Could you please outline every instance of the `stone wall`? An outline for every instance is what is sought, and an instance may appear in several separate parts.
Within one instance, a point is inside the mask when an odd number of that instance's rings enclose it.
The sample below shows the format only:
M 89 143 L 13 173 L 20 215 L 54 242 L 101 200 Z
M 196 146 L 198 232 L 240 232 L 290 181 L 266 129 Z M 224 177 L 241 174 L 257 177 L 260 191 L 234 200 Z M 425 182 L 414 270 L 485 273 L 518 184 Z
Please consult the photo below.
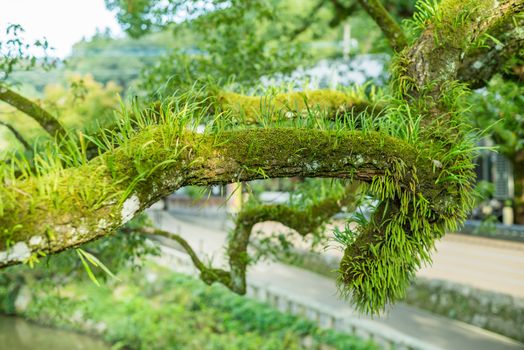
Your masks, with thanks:
M 482 290 L 468 286 L 440 280 L 431 280 L 418 278 L 413 283 L 408 292 L 405 302 L 409 304 L 441 315 L 477 326 L 524 342 L 524 299 L 519 298 L 508 295 Z
M 417 278 L 408 290 L 406 298 L 403 302 L 427 311 L 460 321 L 524 342 L 524 299 L 519 298 L 504 294 L 482 290 L 472 287 L 447 281 Z M 335 279 L 339 261 L 335 258 L 315 253 L 296 250 L 292 257 L 281 257 L 280 261 L 313 271 Z

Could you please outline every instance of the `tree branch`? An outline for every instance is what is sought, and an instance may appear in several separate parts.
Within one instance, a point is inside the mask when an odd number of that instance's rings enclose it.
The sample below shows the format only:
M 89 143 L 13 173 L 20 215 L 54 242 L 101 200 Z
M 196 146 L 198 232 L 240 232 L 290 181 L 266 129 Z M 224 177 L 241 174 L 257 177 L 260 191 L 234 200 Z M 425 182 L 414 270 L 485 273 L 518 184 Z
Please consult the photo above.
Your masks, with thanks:
M 229 271 L 205 266 L 187 241 L 179 235 L 154 228 L 141 228 L 141 233 L 156 235 L 175 240 L 186 252 L 190 257 L 195 267 L 199 270 L 201 279 L 208 284 L 219 282 L 234 292 L 242 295 L 246 293 L 246 276 L 247 268 L 251 262 L 248 252 L 248 247 L 253 231 L 253 227 L 258 223 L 269 221 L 279 222 L 303 236 L 313 233 L 322 228 L 325 223 L 341 210 L 343 206 L 354 204 L 355 200 L 354 196 L 359 184 L 354 184 L 347 187 L 344 193 L 331 196 L 303 208 L 298 208 L 290 205 L 282 204 L 271 205 L 261 204 L 243 207 L 236 217 L 234 231 L 228 236 L 227 243 L 228 247 L 226 252 L 230 267 Z
M 140 232 L 149 235 L 154 235 L 164 237 L 176 241 L 186 252 L 190 257 L 194 266 L 200 271 L 200 277 L 205 283 L 210 284 L 218 282 L 234 291 L 232 287 L 230 273 L 222 269 L 213 268 L 207 266 L 201 261 L 196 253 L 190 245 L 184 238 L 177 234 L 155 228 L 147 227 L 140 229 Z
M 378 25 L 389 42 L 389 43 L 393 50 L 398 52 L 407 46 L 407 40 L 401 28 L 398 24 L 385 8 L 379 0 L 357 0 L 368 14 Z
M 13 126 L 6 122 L 0 121 L 0 125 L 2 125 L 9 129 L 10 131 L 15 137 L 23 146 L 26 150 L 31 150 L 31 146 L 24 138 Z
M 377 178 L 390 177 L 389 172 L 402 164 L 406 167 L 416 166 L 419 179 L 424 179 L 424 188 L 431 188 L 436 175 L 431 172 L 431 162 L 418 154 L 421 152 L 404 142 L 378 133 L 353 131 L 343 132 L 296 129 L 253 129 L 223 132 L 219 134 L 204 135 L 183 132 L 173 135 L 168 126 L 156 126 L 143 131 L 115 150 L 94 159 L 82 167 L 59 170 L 25 180 L 12 180 L 0 189 L 1 209 L 0 223 L 4 230 L 1 237 L 0 267 L 24 261 L 31 255 L 39 252 L 50 254 L 74 247 L 106 235 L 164 196 L 183 186 L 221 184 L 272 177 L 340 177 L 369 182 Z M 413 188 L 410 177 L 396 179 L 397 186 Z M 439 205 L 437 198 L 433 202 Z
M 295 40 L 297 36 L 298 36 L 308 29 L 314 22 L 314 20 L 319 10 L 326 4 L 327 0 L 320 0 L 312 9 L 308 15 L 303 19 L 303 21 L 302 25 L 297 28 L 291 33 L 289 35 L 289 40 L 291 41 Z
M 457 80 L 461 60 L 472 48 L 478 46 L 480 38 L 507 20 L 511 20 L 512 16 L 524 10 L 524 0 L 508 0 L 495 3 L 487 0 L 473 2 L 467 5 L 461 6 L 455 4 L 451 1 L 443 1 L 438 9 L 440 17 L 431 19 L 426 29 L 406 53 L 402 60 L 406 66 L 402 69 L 418 91 L 432 84 L 434 92 L 438 91 L 443 83 Z M 454 22 L 452 18 L 459 18 L 462 20 Z M 413 95 L 414 91 L 410 91 L 408 95 Z
M 0 83 L 0 99 L 15 108 L 29 116 L 39 123 L 43 129 L 47 131 L 52 136 L 66 136 L 66 131 L 57 119 L 37 104 L 12 90 Z
M 359 5 L 358 5 L 357 1 L 354 1 L 347 7 L 338 0 L 331 0 L 331 2 L 335 10 L 335 15 L 330 21 L 328 26 L 333 27 L 337 26 L 344 20 L 352 14 L 353 14 Z
M 366 96 L 358 91 L 344 92 L 333 90 L 312 90 L 312 91 L 281 93 L 272 97 L 248 96 L 223 91 L 214 96 L 216 109 L 231 117 L 238 118 L 243 122 L 250 124 L 270 121 L 277 118 L 289 119 L 306 116 L 313 113 L 318 117 L 325 117 L 329 119 L 335 119 L 342 116 L 346 113 L 358 114 L 364 112 L 374 115 L 379 115 L 387 108 L 383 102 L 372 101 Z
M 515 27 L 511 19 L 506 26 L 502 26 L 502 30 L 489 34 L 497 40 L 489 40 L 488 46 L 473 50 L 460 63 L 460 67 L 458 71 L 458 79 L 463 82 L 467 83 L 471 88 L 476 89 L 485 86 L 494 75 L 499 72 L 510 59 L 524 50 L 524 19 Z
M 313 203 L 303 208 L 299 208 L 285 204 L 276 204 L 270 205 L 262 204 L 243 207 L 235 219 L 235 227 L 228 239 L 227 253 L 229 260 L 231 279 L 231 290 L 242 295 L 246 293 L 246 270 L 251 260 L 248 253 L 248 245 L 250 241 L 254 226 L 259 223 L 270 221 L 278 222 L 295 231 L 302 236 L 317 232 L 336 214 L 340 212 L 342 207 L 355 203 L 355 193 L 359 185 L 354 183 L 348 186 L 342 194 L 334 195 Z

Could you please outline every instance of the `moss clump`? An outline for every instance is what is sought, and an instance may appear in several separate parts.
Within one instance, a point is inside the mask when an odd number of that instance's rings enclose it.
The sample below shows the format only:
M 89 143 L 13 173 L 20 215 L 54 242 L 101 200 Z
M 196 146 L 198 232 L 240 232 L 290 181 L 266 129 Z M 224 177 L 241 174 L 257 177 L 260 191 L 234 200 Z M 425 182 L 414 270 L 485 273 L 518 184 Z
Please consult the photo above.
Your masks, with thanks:
M 360 93 L 345 93 L 340 91 L 328 90 L 315 90 L 312 91 L 281 93 L 274 96 L 247 96 L 229 92 L 219 92 L 216 97 L 216 101 L 217 109 L 242 120 L 249 123 L 256 123 L 260 120 L 280 116 L 291 118 L 306 115 L 311 112 L 317 112 L 321 115 L 326 115 L 332 118 L 351 112 L 359 113 L 364 111 L 372 106 L 368 99 Z

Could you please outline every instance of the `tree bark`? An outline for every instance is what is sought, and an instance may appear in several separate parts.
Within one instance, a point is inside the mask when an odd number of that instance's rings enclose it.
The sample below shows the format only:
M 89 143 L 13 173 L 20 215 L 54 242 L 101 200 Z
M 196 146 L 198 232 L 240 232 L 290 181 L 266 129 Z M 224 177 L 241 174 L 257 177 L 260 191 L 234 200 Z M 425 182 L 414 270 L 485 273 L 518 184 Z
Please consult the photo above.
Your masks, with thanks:
M 390 177 L 388 173 L 402 164 L 406 169 L 406 178 L 394 180 L 408 191 L 413 185 L 413 170 L 422 182 L 417 186 L 431 198 L 436 176 L 432 170 L 431 161 L 422 156 L 423 152 L 400 140 L 372 132 L 363 133 L 356 131 L 341 132 L 298 129 L 257 129 L 225 132 L 215 135 L 203 135 L 184 132 L 173 138 L 169 145 L 152 149 L 157 140 L 162 139 L 166 126 L 158 126 L 139 134 L 125 145 L 94 159 L 81 167 L 67 169 L 7 184 L 1 190 L 2 210 L 1 223 L 4 230 L 0 242 L 0 267 L 25 261 L 33 254 L 41 253 L 50 254 L 74 247 L 108 234 L 162 197 L 181 187 L 189 185 L 209 185 L 268 178 L 301 176 L 306 177 L 337 177 L 369 182 L 378 177 Z M 147 157 L 138 163 L 136 154 L 142 152 L 146 143 L 152 147 Z M 439 210 L 435 200 L 435 210 Z

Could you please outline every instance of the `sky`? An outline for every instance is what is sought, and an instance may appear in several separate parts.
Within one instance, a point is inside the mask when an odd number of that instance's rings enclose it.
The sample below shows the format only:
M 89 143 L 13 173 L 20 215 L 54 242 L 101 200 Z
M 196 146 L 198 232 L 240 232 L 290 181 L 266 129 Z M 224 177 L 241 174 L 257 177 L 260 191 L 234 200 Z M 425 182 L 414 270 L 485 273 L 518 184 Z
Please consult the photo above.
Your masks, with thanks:
M 113 33 L 118 35 L 122 32 L 116 20 L 115 15 L 106 9 L 103 0 L 0 0 L 0 37 L 5 35 L 6 27 L 10 24 L 21 24 L 25 31 L 23 37 L 28 42 L 34 42 L 34 40 L 46 38 L 50 46 L 56 49 L 50 54 L 64 59 L 71 51 L 72 45 L 84 37 L 90 38 L 95 33 L 97 28 L 102 30 L 109 27 Z

